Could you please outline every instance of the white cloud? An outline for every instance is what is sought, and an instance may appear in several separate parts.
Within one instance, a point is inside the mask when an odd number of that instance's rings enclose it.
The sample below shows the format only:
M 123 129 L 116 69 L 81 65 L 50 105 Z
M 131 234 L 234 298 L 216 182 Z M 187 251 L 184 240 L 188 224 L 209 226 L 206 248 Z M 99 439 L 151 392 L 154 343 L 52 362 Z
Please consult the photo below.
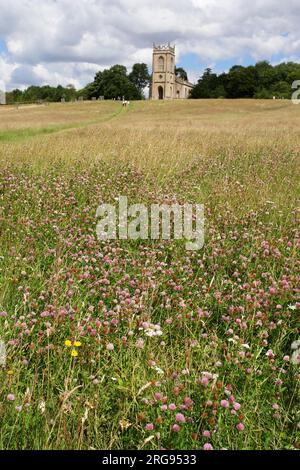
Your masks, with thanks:
M 9 82 L 11 78 L 11 76 L 13 72 L 17 66 L 17 64 L 15 64 L 0 55 L 0 78 L 1 82 L 3 82 L 7 85 Z
M 73 83 L 77 86 L 81 86 L 90 81 L 97 70 L 115 63 L 121 63 L 129 67 L 136 61 L 143 61 L 151 65 L 151 52 L 152 42 L 175 42 L 178 47 L 178 57 L 191 52 L 196 54 L 201 62 L 201 67 L 226 60 L 234 60 L 252 57 L 253 61 L 264 59 L 274 60 L 274 56 L 291 57 L 300 58 L 300 40 L 299 33 L 300 11 L 300 0 L 253 0 L 249 2 L 242 0 L 190 0 L 161 0 L 156 6 L 152 0 L 15 0 L 11 2 L 0 0 L 0 70 L 2 81 L 4 76 L 10 87 L 17 86 L 25 86 L 32 83 L 68 84 Z M 1 53 L 1 41 L 5 43 L 7 50 Z M 192 75 L 197 71 L 191 70 Z

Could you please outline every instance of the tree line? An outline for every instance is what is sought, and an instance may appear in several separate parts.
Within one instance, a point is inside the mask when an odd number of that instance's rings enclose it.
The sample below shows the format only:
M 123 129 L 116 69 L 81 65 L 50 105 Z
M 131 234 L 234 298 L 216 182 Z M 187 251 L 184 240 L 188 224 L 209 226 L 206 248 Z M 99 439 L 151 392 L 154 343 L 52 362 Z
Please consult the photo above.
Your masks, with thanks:
M 24 90 L 17 89 L 6 93 L 6 100 L 7 104 L 32 102 L 46 102 L 73 101 L 80 98 L 85 100 L 98 99 L 115 99 L 138 100 L 145 99 L 144 90 L 150 83 L 150 76 L 147 65 L 143 63 L 134 64 L 129 74 L 126 67 L 118 64 L 102 71 L 97 72 L 92 82 L 82 89 L 76 90 L 73 85 L 52 87 L 48 85 L 42 86 L 31 86 Z
M 245 67 L 238 65 L 233 66 L 228 73 L 222 73 L 218 75 L 208 67 L 198 81 L 191 93 L 190 97 L 195 99 L 204 98 L 251 98 L 262 99 L 281 98 L 290 99 L 293 92 L 292 86 L 293 82 L 300 79 L 300 64 L 292 62 L 283 63 L 273 66 L 268 61 L 260 61 L 254 65 Z
M 31 86 L 24 90 L 16 89 L 12 91 L 6 93 L 6 103 L 9 104 L 20 103 L 45 102 L 57 102 L 63 100 L 70 101 L 74 100 L 78 97 L 78 93 L 72 84 L 65 87 L 59 85 L 56 87 L 52 87 L 48 85 L 44 86 Z
M 190 98 L 194 99 L 207 98 L 246 98 L 269 99 L 273 97 L 290 99 L 293 92 L 292 83 L 296 80 L 300 80 L 300 64 L 292 62 L 283 63 L 273 66 L 268 61 L 261 61 L 252 66 L 246 66 L 234 65 L 227 73 L 216 74 L 209 67 L 205 70 L 190 94 Z M 93 81 L 78 91 L 73 85 L 52 87 L 48 85 L 40 86 L 31 86 L 24 90 L 17 89 L 6 93 L 6 100 L 8 104 L 17 103 L 47 101 L 47 102 L 72 101 L 80 98 L 85 100 L 98 99 L 115 99 L 140 100 L 145 98 L 145 90 L 150 84 L 151 77 L 146 63 L 135 63 L 129 74 L 126 67 L 118 64 L 102 71 L 97 72 Z M 175 70 L 177 76 L 183 79 L 188 80 L 187 72 L 180 67 Z

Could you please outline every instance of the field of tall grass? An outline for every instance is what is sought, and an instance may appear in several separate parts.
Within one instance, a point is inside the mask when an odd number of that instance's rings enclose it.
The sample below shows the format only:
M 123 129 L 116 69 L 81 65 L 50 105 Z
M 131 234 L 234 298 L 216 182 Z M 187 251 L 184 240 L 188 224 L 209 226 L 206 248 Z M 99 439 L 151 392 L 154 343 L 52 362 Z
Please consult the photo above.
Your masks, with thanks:
M 299 242 L 300 108 L 287 101 L 221 100 L 178 101 L 136 102 L 123 109 L 119 102 L 70 103 L 31 107 L 0 107 L 0 339 L 7 350 L 0 367 L 0 449 L 300 449 L 300 349 Z M 99 241 L 96 234 L 96 209 L 102 203 L 115 203 L 119 195 L 127 196 L 130 203 L 200 203 L 205 205 L 205 245 L 200 251 L 186 251 L 184 240 L 125 240 Z

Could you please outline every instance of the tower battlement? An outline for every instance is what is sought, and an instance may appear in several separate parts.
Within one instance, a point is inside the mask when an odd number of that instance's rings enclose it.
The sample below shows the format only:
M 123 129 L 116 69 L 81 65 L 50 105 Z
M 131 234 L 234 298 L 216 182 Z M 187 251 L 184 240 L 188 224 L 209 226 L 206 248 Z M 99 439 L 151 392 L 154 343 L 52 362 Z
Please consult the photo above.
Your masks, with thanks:
M 169 43 L 165 44 L 157 44 L 153 43 L 153 50 L 156 51 L 172 51 L 170 52 L 175 53 L 175 46 L 176 45 L 172 46 L 169 41 Z

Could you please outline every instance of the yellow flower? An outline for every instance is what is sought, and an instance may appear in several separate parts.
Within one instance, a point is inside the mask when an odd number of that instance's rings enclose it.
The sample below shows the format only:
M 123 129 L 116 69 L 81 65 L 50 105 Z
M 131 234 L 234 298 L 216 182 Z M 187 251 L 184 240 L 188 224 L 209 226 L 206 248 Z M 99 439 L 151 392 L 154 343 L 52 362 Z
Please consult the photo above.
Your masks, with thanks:
M 83 344 L 79 341 L 75 341 L 73 344 L 75 345 L 73 346 L 79 347 Z
M 8 370 L 7 373 L 9 375 L 13 375 L 13 370 Z
M 71 356 L 73 357 L 77 357 L 78 355 L 78 354 L 77 350 L 73 349 L 71 352 Z
M 72 346 L 72 342 L 70 340 L 66 340 L 64 344 L 65 344 L 66 347 L 71 347 Z

